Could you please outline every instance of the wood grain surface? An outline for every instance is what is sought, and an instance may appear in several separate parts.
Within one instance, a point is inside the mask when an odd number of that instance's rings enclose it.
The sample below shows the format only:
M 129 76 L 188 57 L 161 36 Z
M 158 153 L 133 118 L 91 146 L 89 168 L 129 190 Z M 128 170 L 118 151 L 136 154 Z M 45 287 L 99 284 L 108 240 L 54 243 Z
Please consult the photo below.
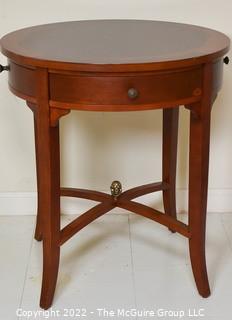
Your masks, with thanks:
M 229 45 L 229 41 L 228 37 L 217 31 L 197 26 L 185 24 L 158 21 L 132 20 L 90 20 L 88 21 L 77 21 L 56 23 L 26 28 L 8 34 L 2 38 L 0 43 L 3 54 L 17 62 L 35 66 L 45 66 L 49 68 L 60 68 L 68 70 L 101 71 L 124 71 L 132 69 L 136 66 L 141 70 L 152 70 L 163 69 L 166 67 L 172 67 L 195 64 L 208 61 L 223 55 L 228 49 Z

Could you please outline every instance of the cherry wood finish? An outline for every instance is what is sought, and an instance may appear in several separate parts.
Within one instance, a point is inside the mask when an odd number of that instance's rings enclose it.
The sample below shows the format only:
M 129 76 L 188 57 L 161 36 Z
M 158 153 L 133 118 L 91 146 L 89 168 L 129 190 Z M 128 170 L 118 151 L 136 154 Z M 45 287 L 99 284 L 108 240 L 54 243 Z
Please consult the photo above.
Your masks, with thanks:
M 36 112 L 34 112 L 34 128 L 35 146 L 36 163 L 37 181 L 37 217 L 35 233 L 35 238 L 37 241 L 41 241 L 42 239 L 42 224 L 41 217 L 42 219 L 41 208 L 41 201 L 43 201 L 43 199 L 40 199 L 40 198 L 42 194 L 42 187 L 40 181 L 41 177 L 40 179 L 39 168 L 40 170 L 39 161 L 39 151 L 37 142 L 38 140 L 37 125 Z
M 228 51 L 229 39 L 223 34 L 217 31 L 197 26 L 170 22 L 139 20 L 87 20 L 50 24 L 21 29 L 6 35 L 1 41 L 3 54 L 22 65 L 27 65 L 52 69 L 91 72 L 110 72 L 145 71 L 170 69 L 206 63 L 221 57 Z
M 201 78 L 202 80 L 201 67 L 175 72 L 158 72 L 149 74 L 133 75 L 124 74 L 123 76 L 85 76 L 76 76 L 64 74 L 51 74 L 49 83 L 50 91 L 50 97 L 52 105 L 58 107 L 69 103 L 81 105 L 114 105 L 124 107 L 124 105 L 135 105 L 135 109 L 140 105 L 153 105 L 162 102 L 164 103 L 177 100 L 183 102 L 188 99 L 195 101 L 200 99 L 201 93 Z M 135 87 L 138 92 L 137 97 L 133 98 L 128 97 L 128 90 Z M 67 90 L 62 90 L 65 84 Z M 104 95 L 98 94 L 104 90 Z M 176 83 L 175 89 L 171 84 Z M 188 82 L 185 81 L 188 77 Z
M 49 84 L 49 104 L 52 109 L 70 109 L 94 111 L 123 111 L 144 110 L 174 107 L 178 105 L 188 105 L 200 101 L 202 96 L 202 68 L 199 66 L 193 67 L 159 71 L 124 73 L 114 73 L 109 75 L 100 73 L 94 73 L 90 76 L 89 72 L 84 73 L 74 72 L 53 71 L 48 70 Z M 36 69 L 19 65 L 9 60 L 10 71 L 9 76 L 9 89 L 16 95 L 24 99 L 33 104 L 37 104 L 36 89 Z M 220 90 L 222 83 L 222 66 L 223 62 L 221 58 L 212 64 L 213 72 L 213 90 L 215 94 Z M 135 87 L 138 92 L 138 96 L 134 98 L 128 98 L 128 90 Z M 103 91 L 104 95 L 99 94 Z
M 179 107 L 176 108 L 168 109 L 163 109 L 163 143 L 162 166 L 162 180 L 168 184 L 169 188 L 163 191 L 163 199 L 164 209 L 165 213 L 176 219 L 176 175 L 177 153 L 178 131 Z
M 123 208 L 155 221 L 188 238 L 191 262 L 196 285 L 201 296 L 207 297 L 210 293 L 205 256 L 205 238 L 210 128 L 210 116 L 213 103 L 222 85 L 223 55 L 228 51 L 230 41 L 224 34 L 205 28 L 183 24 L 152 21 L 126 20 L 100 20 L 96 21 L 67 22 L 33 27 L 16 31 L 7 35 L 1 39 L 1 51 L 8 57 L 9 69 L 9 88 L 16 95 L 26 100 L 27 104 L 34 113 L 38 200 L 38 208 L 35 238 L 43 241 L 43 274 L 40 307 L 48 309 L 52 303 L 56 285 L 59 265 L 60 247 L 76 233 L 93 221 L 115 207 Z M 108 111 L 125 111 L 158 109 L 163 108 L 163 126 L 162 181 L 144 185 L 127 190 L 116 197 L 97 191 L 60 187 L 59 127 L 59 119 L 71 110 Z M 190 112 L 189 193 L 189 225 L 179 222 L 176 215 L 176 173 L 179 105 L 184 105 Z M 76 197 L 98 201 L 97 205 L 84 213 L 62 229 L 60 227 L 60 196 L 67 197 Z M 139 203 L 135 199 L 143 195 L 157 191 L 163 192 L 164 213 Z
M 206 221 L 207 199 L 208 176 L 209 156 L 210 130 L 210 119 L 213 100 L 212 93 L 212 69 L 208 63 L 204 67 L 203 90 L 204 94 L 200 103 L 191 106 L 196 109 L 198 116 L 191 112 L 190 121 L 190 146 L 189 167 L 195 169 L 189 171 L 189 224 L 192 234 L 189 243 L 190 255 L 192 267 L 197 287 L 199 292 L 203 297 L 207 297 L 210 294 L 205 257 L 205 229 Z

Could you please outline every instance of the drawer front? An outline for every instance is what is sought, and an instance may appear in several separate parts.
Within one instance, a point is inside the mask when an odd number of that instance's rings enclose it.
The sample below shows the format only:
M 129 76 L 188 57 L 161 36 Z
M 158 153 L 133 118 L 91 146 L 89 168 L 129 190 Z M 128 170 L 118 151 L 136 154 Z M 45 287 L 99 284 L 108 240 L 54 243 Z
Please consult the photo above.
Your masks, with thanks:
M 199 98 L 201 94 L 202 78 L 202 72 L 201 68 L 197 68 L 180 72 L 162 73 L 138 75 L 108 76 L 88 76 L 50 73 L 49 79 L 50 87 L 50 98 L 53 105 L 58 102 L 88 105 L 144 105 L 164 103 L 170 103 L 176 101 L 181 102 L 186 100 Z

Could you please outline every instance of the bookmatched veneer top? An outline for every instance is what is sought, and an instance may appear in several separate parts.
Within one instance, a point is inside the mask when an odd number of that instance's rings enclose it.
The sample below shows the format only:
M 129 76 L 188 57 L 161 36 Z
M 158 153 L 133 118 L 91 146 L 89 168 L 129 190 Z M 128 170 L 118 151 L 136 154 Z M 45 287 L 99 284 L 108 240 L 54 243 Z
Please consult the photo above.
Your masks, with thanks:
M 228 51 L 230 40 L 226 35 L 217 31 L 197 26 L 170 22 L 143 20 L 85 20 L 47 24 L 26 28 L 9 33 L 1 39 L 1 51 L 9 58 L 20 64 L 70 70 L 91 71 L 131 71 L 156 70 L 194 65 L 202 63 L 216 59 Z

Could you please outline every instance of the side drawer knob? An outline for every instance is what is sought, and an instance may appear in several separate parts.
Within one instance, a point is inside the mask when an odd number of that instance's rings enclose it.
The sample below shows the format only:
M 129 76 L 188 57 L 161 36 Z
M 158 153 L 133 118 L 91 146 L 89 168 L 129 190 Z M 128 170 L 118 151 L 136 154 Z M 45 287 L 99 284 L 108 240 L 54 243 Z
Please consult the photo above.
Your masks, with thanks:
M 229 57 L 227 55 L 223 60 L 224 63 L 228 65 L 230 61 Z
M 128 91 L 128 97 L 131 99 L 135 99 L 138 95 L 138 91 L 134 88 L 130 88 Z
M 7 66 L 0 65 L 0 73 L 4 71 L 9 71 L 10 69 L 10 68 L 7 64 Z

